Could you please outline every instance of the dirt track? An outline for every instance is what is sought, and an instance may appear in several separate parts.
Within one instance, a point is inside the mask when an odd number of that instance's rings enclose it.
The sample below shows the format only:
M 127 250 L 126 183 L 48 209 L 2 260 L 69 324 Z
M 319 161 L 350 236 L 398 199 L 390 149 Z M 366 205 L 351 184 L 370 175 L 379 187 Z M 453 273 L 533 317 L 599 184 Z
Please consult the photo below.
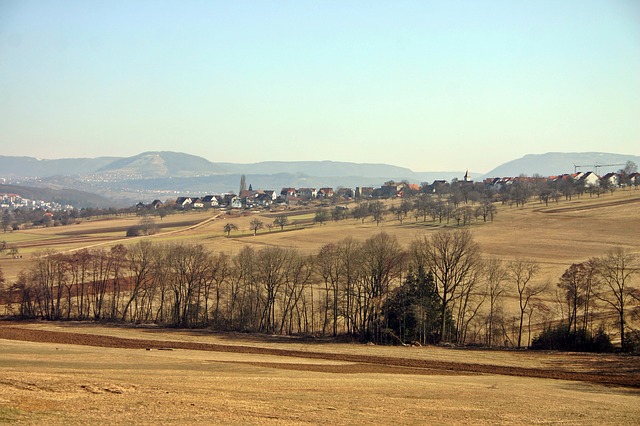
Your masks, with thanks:
M 387 373 L 391 372 L 409 374 L 489 374 L 512 376 L 579 381 L 618 386 L 640 388 L 640 369 L 635 368 L 636 362 L 624 365 L 612 366 L 588 372 L 563 370 L 562 366 L 554 369 L 529 368 L 509 366 L 468 363 L 355 354 L 340 354 L 323 352 L 268 348 L 256 346 L 245 346 L 190 342 L 137 339 L 79 333 L 29 329 L 20 327 L 17 322 L 0 323 L 0 339 L 114 348 L 155 350 L 162 349 L 176 349 L 279 356 L 285 357 L 342 361 L 356 363 L 355 368 L 341 367 L 347 372 L 357 372 L 361 371 Z M 292 363 L 280 365 L 280 368 L 295 369 L 315 369 L 319 367 Z

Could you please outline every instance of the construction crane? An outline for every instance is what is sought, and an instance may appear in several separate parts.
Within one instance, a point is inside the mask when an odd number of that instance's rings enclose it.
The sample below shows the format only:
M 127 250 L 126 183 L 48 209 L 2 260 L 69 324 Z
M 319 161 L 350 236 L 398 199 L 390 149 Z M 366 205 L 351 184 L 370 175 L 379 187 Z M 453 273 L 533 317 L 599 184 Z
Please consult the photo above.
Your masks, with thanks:
M 602 167 L 611 167 L 620 166 L 624 166 L 627 164 L 605 164 L 585 165 L 578 165 L 574 164 L 574 173 L 577 173 L 577 169 L 579 168 L 583 168 L 587 167 L 592 168 L 595 170 L 596 175 L 598 175 L 598 169 Z

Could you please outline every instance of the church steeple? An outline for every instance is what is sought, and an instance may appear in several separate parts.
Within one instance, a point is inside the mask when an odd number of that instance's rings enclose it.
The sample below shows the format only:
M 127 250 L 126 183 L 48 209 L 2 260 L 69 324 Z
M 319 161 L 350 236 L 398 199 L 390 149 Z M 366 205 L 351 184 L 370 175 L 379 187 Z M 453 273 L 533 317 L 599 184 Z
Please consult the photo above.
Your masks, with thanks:
M 467 169 L 463 179 L 464 179 L 465 182 L 471 182 L 471 177 L 469 173 L 468 169 Z

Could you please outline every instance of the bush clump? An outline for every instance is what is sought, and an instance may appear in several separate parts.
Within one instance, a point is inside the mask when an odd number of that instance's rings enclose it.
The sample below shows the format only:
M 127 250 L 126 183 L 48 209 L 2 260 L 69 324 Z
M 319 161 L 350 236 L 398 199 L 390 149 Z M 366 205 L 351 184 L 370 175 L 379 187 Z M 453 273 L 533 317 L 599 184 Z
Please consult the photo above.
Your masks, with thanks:
M 575 331 L 571 330 L 568 324 L 561 324 L 557 326 L 546 328 L 542 333 L 533 339 L 531 349 L 538 350 L 554 350 L 584 352 L 612 352 L 614 348 L 609 337 L 602 328 L 593 336 L 589 331 L 580 329 Z

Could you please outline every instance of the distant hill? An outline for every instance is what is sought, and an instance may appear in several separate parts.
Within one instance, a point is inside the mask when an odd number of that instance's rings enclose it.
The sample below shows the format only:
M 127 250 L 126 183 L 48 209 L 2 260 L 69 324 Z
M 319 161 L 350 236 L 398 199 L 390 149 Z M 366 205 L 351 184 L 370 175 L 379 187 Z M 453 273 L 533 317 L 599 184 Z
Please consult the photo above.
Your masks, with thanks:
M 123 158 L 111 157 L 102 157 L 94 159 L 75 159 L 41 160 L 30 157 L 14 157 L 0 156 L 0 178 L 25 178 L 29 177 L 48 178 L 55 176 L 84 177 L 93 181 L 97 179 L 124 180 L 154 179 L 176 177 L 192 177 L 234 175 L 262 175 L 287 174 L 293 176 L 302 174 L 319 178 L 340 178 L 349 177 L 355 180 L 362 178 L 368 180 L 401 180 L 405 179 L 416 182 L 438 179 L 462 178 L 464 171 L 440 172 L 415 172 L 407 168 L 384 164 L 359 163 L 328 161 L 272 161 L 247 164 L 211 162 L 201 157 L 183 153 L 161 151 L 141 153 L 135 156 Z
M 13 189 L 25 197 L 71 204 L 79 207 L 120 206 L 143 200 L 150 201 L 155 198 L 172 198 L 175 194 L 194 195 L 239 191 L 240 175 L 245 175 L 247 184 L 257 188 L 279 190 L 283 187 L 335 187 L 378 186 L 389 180 L 399 181 L 406 180 L 412 183 L 431 182 L 437 179 L 461 179 L 465 171 L 433 172 L 415 172 L 407 168 L 384 164 L 358 163 L 330 161 L 270 161 L 248 164 L 212 162 L 198 156 L 170 151 L 143 152 L 131 157 L 111 157 L 40 160 L 30 157 L 16 157 L 0 156 L 0 178 L 4 178 L 10 183 L 43 192 L 23 194 Z M 555 153 L 531 154 L 501 165 L 483 176 L 471 172 L 472 179 L 477 181 L 485 177 L 501 177 L 538 174 L 544 176 L 573 172 L 575 168 L 582 171 L 596 170 L 601 174 L 622 169 L 628 160 L 640 165 L 640 156 L 605 153 Z
M 409 169 L 385 164 L 379 164 L 326 161 L 293 161 L 289 162 L 279 161 L 270 161 L 250 164 L 219 163 L 231 173 L 242 174 L 263 174 L 286 173 L 292 174 L 303 173 L 312 176 L 326 177 L 331 176 L 351 176 L 368 177 L 391 176 L 401 176 L 408 177 L 416 174 Z
M 598 174 L 604 174 L 608 172 L 614 172 L 625 167 L 626 161 L 631 161 L 640 166 L 640 156 L 608 153 L 591 152 L 583 153 L 568 153 L 552 152 L 544 154 L 530 154 L 518 159 L 510 161 L 499 166 L 484 175 L 483 177 L 514 177 L 523 174 L 529 176 L 536 174 L 543 176 L 557 175 L 567 173 L 574 173 L 574 170 L 586 172 L 587 171 L 596 171 L 596 165 Z
M 96 170 L 95 174 L 115 174 L 123 176 L 138 176 L 145 178 L 192 176 L 218 174 L 227 172 L 219 165 L 211 162 L 201 157 L 182 153 L 164 151 L 162 152 L 145 152 L 132 157 L 118 159 Z
M 96 194 L 70 189 L 60 189 L 38 188 L 16 185 L 8 185 L 0 184 L 0 193 L 8 193 L 17 194 L 24 198 L 34 200 L 41 200 L 49 202 L 56 202 L 63 205 L 71 205 L 77 208 L 85 208 L 89 207 L 96 208 L 105 208 L 113 206 L 114 202 L 109 199 Z
M 51 160 L 42 160 L 31 157 L 18 157 L 4 156 L 0 155 L 0 177 L 9 178 L 42 177 L 46 177 L 58 175 L 84 175 L 93 173 L 101 168 L 106 166 L 116 160 L 116 157 L 80 158 L 57 159 Z

